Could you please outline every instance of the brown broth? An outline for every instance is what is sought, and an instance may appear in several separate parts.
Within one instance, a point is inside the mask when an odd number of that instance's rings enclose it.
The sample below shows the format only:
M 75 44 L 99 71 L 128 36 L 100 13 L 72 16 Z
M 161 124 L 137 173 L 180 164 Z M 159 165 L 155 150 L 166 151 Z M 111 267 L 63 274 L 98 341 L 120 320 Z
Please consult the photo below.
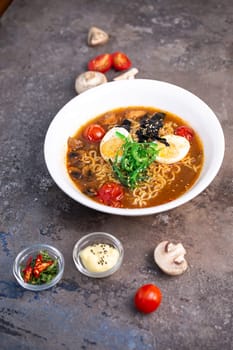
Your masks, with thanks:
M 123 208 L 134 208 L 155 206 L 169 202 L 176 199 L 190 189 L 197 180 L 200 174 L 203 165 L 204 155 L 203 146 L 199 137 L 195 132 L 188 155 L 195 160 L 196 172 L 188 167 L 178 162 L 180 167 L 180 172 L 176 176 L 173 182 L 164 186 L 155 197 L 150 199 L 141 206 L 133 204 L 133 198 L 132 191 L 128 188 L 124 187 L 125 195 L 121 202 Z M 137 115 L 139 119 L 141 115 L 147 113 L 152 114 L 162 111 L 154 108 L 138 107 L 128 107 L 126 108 L 119 108 L 100 115 L 90 121 L 76 132 L 72 139 L 81 140 L 83 144 L 83 149 L 87 151 L 91 149 L 96 150 L 99 156 L 99 143 L 93 143 L 87 142 L 83 135 L 83 133 L 87 126 L 97 122 L 100 125 L 107 131 L 114 126 L 120 126 L 123 120 L 129 118 L 132 114 Z M 85 193 L 92 199 L 98 202 L 98 200 L 95 195 L 100 185 L 91 171 L 83 177 L 81 175 L 81 169 L 82 165 L 77 156 L 75 161 L 75 153 L 72 148 L 73 147 L 68 146 L 66 164 L 68 172 L 72 180 L 81 192 Z M 172 122 L 177 127 L 183 125 L 190 127 L 188 123 L 183 120 L 179 117 L 169 112 L 165 112 L 166 116 L 164 120 L 165 124 L 168 122 Z M 177 163 L 169 165 L 169 169 L 173 169 Z M 116 178 L 115 182 L 119 182 Z

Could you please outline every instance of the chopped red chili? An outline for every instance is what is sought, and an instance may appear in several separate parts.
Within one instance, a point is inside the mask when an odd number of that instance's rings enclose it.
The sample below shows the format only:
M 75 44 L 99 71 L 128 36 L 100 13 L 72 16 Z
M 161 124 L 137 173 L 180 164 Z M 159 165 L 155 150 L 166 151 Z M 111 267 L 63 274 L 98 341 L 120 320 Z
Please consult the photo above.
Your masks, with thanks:
M 31 257 L 27 260 L 26 265 L 21 267 L 21 274 L 23 278 L 25 283 L 36 284 L 41 284 L 50 282 L 57 274 L 59 270 L 58 263 L 57 259 L 53 259 L 46 251 L 42 251 L 37 254 L 35 258 Z
M 33 275 L 37 278 L 39 277 L 41 273 L 47 269 L 47 268 L 53 264 L 53 261 L 50 261 L 46 262 L 42 263 L 42 261 L 39 265 L 35 265 L 35 267 L 33 269 Z

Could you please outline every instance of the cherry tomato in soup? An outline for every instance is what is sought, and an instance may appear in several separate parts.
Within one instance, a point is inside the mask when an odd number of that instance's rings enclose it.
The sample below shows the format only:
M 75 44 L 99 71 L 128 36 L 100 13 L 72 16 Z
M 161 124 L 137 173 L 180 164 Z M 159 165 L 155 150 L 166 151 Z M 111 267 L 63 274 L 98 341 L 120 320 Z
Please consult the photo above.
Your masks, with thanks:
M 131 67 L 131 61 L 128 57 L 127 55 L 122 52 L 116 52 L 112 54 L 112 64 L 115 69 L 119 71 L 124 70 L 125 70 Z
M 159 306 L 161 302 L 162 298 L 162 294 L 159 288 L 156 286 L 152 284 L 147 284 L 142 286 L 137 290 L 137 291 L 134 298 L 134 302 L 136 307 L 140 312 L 145 313 L 150 313 L 156 310 Z
M 122 186 L 120 184 L 112 182 L 108 182 L 110 183 L 106 183 L 101 186 L 98 191 L 97 197 L 99 200 L 101 202 L 106 205 L 114 207 L 121 207 L 121 200 L 123 199 L 124 195 L 124 190 Z
M 112 58 L 111 54 L 106 53 L 95 57 L 88 62 L 88 69 L 91 71 L 96 71 L 104 73 L 108 71 L 111 68 L 112 64 Z
M 190 128 L 186 126 L 179 126 L 175 131 L 175 135 L 181 136 L 186 138 L 189 142 L 191 142 L 194 136 L 194 131 Z
M 86 139 L 92 142 L 97 142 L 101 141 L 103 137 L 105 134 L 105 130 L 98 124 L 91 124 L 85 129 L 83 134 Z

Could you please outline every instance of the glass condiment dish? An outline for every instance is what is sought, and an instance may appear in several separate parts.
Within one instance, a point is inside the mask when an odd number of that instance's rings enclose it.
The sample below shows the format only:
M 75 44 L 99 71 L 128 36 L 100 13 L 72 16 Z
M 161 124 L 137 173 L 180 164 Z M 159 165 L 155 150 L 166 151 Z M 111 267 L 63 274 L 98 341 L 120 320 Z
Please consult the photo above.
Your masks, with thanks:
M 35 291 L 40 291 L 48 289 L 54 286 L 61 280 L 64 270 L 65 263 L 64 262 L 64 258 L 61 252 L 56 248 L 52 246 L 47 244 L 39 243 L 40 244 L 35 244 L 24 249 L 18 254 L 14 262 L 13 267 L 13 273 L 16 279 L 20 285 L 24 288 L 28 290 Z M 22 267 L 24 267 L 30 257 L 35 258 L 40 251 L 46 251 L 50 255 L 52 259 L 57 259 L 58 263 L 58 273 L 50 282 L 42 284 L 32 284 L 25 282 L 21 273 Z
M 73 259 L 76 266 L 79 271 L 83 274 L 89 277 L 96 278 L 102 278 L 107 277 L 111 275 L 117 271 L 120 267 L 123 261 L 124 251 L 122 244 L 116 237 L 108 233 L 104 232 L 92 232 L 82 237 L 75 245 L 73 251 Z M 113 247 L 118 250 L 119 256 L 114 266 L 106 271 L 96 272 L 89 271 L 84 265 L 80 256 L 80 252 L 85 248 L 96 244 L 107 244 Z

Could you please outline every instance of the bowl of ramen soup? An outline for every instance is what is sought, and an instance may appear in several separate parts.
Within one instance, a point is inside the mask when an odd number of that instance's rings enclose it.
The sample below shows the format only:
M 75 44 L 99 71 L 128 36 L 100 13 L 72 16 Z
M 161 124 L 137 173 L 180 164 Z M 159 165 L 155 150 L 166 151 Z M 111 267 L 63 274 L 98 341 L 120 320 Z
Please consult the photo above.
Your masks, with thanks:
M 57 185 L 71 198 L 83 205 L 102 212 L 119 215 L 136 216 L 153 214 L 163 212 L 175 208 L 188 202 L 201 193 L 210 184 L 217 174 L 221 166 L 224 154 L 224 135 L 220 124 L 214 112 L 199 98 L 187 90 L 169 83 L 144 79 L 136 79 L 110 82 L 89 90 L 75 97 L 63 107 L 53 119 L 48 129 L 45 140 L 44 149 L 45 159 L 49 172 Z

